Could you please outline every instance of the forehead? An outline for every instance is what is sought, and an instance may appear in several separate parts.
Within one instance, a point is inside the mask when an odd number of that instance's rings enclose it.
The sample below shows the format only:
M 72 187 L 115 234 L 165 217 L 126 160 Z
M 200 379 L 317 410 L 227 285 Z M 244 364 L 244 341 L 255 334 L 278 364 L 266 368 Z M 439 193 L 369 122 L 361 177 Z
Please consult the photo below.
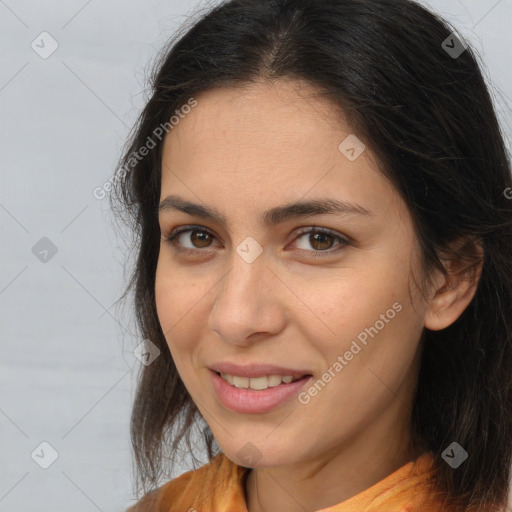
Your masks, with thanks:
M 231 147 L 232 153 L 242 144 L 245 152 L 265 147 L 268 157 L 290 148 L 306 150 L 303 145 L 304 140 L 309 140 L 316 145 L 308 145 L 313 151 L 323 139 L 326 145 L 330 142 L 324 138 L 327 132 L 345 132 L 350 133 L 350 129 L 344 120 L 342 111 L 310 85 L 300 81 L 281 80 L 273 82 L 259 82 L 241 87 L 220 88 L 208 91 L 197 97 L 197 106 L 189 114 L 184 116 L 166 138 L 165 145 L 181 145 L 199 150 L 206 144 L 214 143 L 222 148 Z M 278 145 L 278 140 L 284 144 Z
M 278 81 L 273 83 L 263 82 L 237 88 L 219 88 L 196 96 L 197 104 L 165 137 L 162 162 L 162 197 L 177 193 L 195 202 L 213 204 L 221 211 L 229 198 L 230 207 L 247 209 L 248 203 L 260 212 L 277 204 L 294 201 L 305 196 L 313 198 L 337 196 L 339 199 L 368 206 L 368 210 L 389 209 L 390 203 L 400 201 L 392 186 L 380 171 L 369 149 L 365 149 L 357 159 L 351 161 L 340 150 L 340 144 L 353 134 L 340 109 L 311 86 L 300 82 Z

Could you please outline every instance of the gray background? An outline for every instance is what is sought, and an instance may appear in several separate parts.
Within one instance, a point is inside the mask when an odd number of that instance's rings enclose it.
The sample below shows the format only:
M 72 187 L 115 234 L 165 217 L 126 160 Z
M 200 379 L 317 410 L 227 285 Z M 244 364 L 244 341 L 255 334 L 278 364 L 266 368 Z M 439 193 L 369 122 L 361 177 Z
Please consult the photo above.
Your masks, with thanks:
M 152 58 L 169 36 L 198 9 L 208 5 L 199 1 L 88 0 L 49 1 L 0 0 L 0 36 L 3 50 L 0 71 L 0 125 L 1 155 L 0 222 L 1 230 L 0 259 L 1 360 L 0 365 L 0 512 L 55 512 L 124 511 L 132 499 L 129 417 L 136 375 L 140 365 L 132 350 L 139 344 L 129 308 L 119 309 L 113 305 L 124 287 L 123 264 L 126 246 L 113 225 L 107 199 L 97 200 L 91 192 L 111 177 L 122 145 L 146 97 L 145 77 Z M 453 22 L 479 51 L 510 147 L 512 128 L 512 33 L 512 0 L 435 0 L 428 4 Z M 56 51 L 44 60 L 30 46 L 45 30 L 59 43 Z M 58 452 L 58 459 L 46 470 L 34 462 L 50 462 L 51 450 L 38 446 L 45 440 Z M 47 237 L 58 251 L 35 255 L 33 251 L 48 249 Z M 46 38 L 45 52 L 51 47 Z

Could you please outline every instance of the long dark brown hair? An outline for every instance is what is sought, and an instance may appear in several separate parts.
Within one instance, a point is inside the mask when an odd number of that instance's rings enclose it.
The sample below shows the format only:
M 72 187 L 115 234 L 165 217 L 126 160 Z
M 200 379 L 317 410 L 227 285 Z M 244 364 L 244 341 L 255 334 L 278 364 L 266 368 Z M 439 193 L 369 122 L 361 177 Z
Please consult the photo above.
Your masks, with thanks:
M 138 481 L 145 491 L 155 487 L 165 472 L 170 470 L 183 440 L 191 454 L 190 431 L 200 425 L 209 460 L 218 450 L 215 440 L 181 381 L 160 326 L 155 303 L 155 276 L 160 244 L 158 217 L 163 135 L 173 129 L 169 119 L 202 93 L 214 88 L 243 86 L 255 81 L 291 78 L 308 82 L 343 110 L 353 131 L 376 156 L 382 173 L 389 178 L 409 208 L 422 256 L 423 290 L 434 268 L 446 273 L 441 256 L 454 240 L 467 240 L 454 257 L 465 260 L 470 271 L 479 265 L 477 245 L 484 249 L 482 274 L 473 300 L 455 323 L 440 331 L 423 330 L 424 342 L 419 380 L 413 405 L 412 430 L 415 438 L 434 454 L 436 469 L 435 484 L 451 503 L 473 510 L 486 503 L 506 504 L 512 461 L 512 199 L 511 170 L 497 116 L 474 50 L 443 19 L 411 0 L 229 0 L 210 9 L 169 42 L 158 57 L 151 79 L 151 95 L 125 147 L 112 182 L 111 206 L 133 230 L 137 258 L 122 300 L 133 291 L 135 319 L 142 339 L 150 339 L 162 352 L 150 366 L 142 365 L 131 420 L 131 434 Z M 442 452 L 455 440 L 470 456 L 459 468 L 453 469 L 442 459 Z

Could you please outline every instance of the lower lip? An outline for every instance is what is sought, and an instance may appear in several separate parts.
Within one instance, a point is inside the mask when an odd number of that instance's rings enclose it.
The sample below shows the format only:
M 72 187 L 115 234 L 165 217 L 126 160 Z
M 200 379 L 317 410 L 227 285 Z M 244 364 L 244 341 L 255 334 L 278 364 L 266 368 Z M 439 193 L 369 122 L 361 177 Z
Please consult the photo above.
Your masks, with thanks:
M 296 395 L 313 377 L 309 376 L 288 384 L 283 383 L 277 386 L 269 388 L 265 390 L 256 390 L 241 388 L 236 388 L 223 379 L 213 371 L 211 370 L 213 386 L 219 399 L 223 406 L 236 412 L 241 413 L 264 413 L 270 411 Z

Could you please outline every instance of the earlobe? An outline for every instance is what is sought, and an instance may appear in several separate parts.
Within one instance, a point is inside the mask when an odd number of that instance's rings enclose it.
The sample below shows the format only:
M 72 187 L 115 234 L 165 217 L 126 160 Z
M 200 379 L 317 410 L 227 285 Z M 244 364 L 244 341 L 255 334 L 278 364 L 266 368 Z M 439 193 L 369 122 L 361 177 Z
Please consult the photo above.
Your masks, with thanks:
M 462 314 L 474 297 L 476 292 L 481 275 L 483 266 L 483 250 L 480 245 L 474 244 L 474 256 L 478 262 L 478 266 L 467 265 L 463 266 L 461 259 L 454 260 L 452 259 L 446 267 L 448 271 L 448 276 L 441 276 L 438 281 L 438 287 L 430 301 L 425 315 L 424 326 L 430 330 L 441 330 L 453 324 Z

